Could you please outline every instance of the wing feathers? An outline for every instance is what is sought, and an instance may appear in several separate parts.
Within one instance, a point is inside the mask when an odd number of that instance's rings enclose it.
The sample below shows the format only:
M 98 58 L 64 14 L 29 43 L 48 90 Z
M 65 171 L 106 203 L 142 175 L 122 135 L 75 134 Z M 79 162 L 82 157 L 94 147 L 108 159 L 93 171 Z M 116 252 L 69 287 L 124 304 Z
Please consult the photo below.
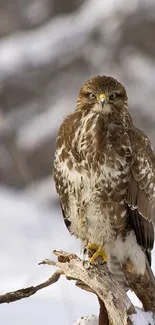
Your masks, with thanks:
M 127 197 L 127 202 L 129 206 L 130 208 L 131 206 L 131 210 L 133 207 L 133 209 L 137 207 L 137 192 L 138 188 L 137 187 L 137 183 L 133 177 L 132 177 L 129 183 L 129 187 Z
M 145 252 L 150 264 L 151 262 L 151 256 L 150 251 L 152 250 L 154 242 L 154 233 L 153 222 L 155 222 L 155 158 L 151 147 L 150 142 L 143 132 L 135 128 L 134 132 L 134 136 L 132 139 L 132 143 L 134 150 L 134 160 L 131 167 L 131 178 L 129 184 L 127 196 L 127 203 L 129 207 L 129 212 L 130 220 L 131 224 L 136 236 L 138 244 L 140 245 Z
M 151 263 L 151 255 L 148 253 L 152 250 L 154 242 L 154 231 L 153 224 L 147 220 L 141 217 L 141 216 L 138 211 L 138 209 L 132 210 L 129 207 L 129 213 L 130 217 L 131 225 L 136 235 L 137 241 L 138 243 L 146 253 L 150 263 Z

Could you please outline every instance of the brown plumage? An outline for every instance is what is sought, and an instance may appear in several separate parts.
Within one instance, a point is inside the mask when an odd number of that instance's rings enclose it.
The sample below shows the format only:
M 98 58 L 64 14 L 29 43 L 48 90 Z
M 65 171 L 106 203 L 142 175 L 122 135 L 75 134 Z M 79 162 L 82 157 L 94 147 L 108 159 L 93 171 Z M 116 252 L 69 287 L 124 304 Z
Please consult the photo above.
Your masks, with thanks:
M 128 110 L 128 102 L 126 90 L 118 81 L 113 78 L 104 76 L 97 76 L 87 81 L 81 89 L 79 94 L 75 111 L 65 119 L 61 126 L 58 134 L 54 164 L 54 178 L 62 209 L 65 222 L 70 232 L 81 239 L 84 245 L 95 244 L 104 249 L 108 259 L 107 263 L 110 271 L 115 273 L 116 269 L 115 259 L 121 266 L 128 258 L 134 264 L 137 274 L 144 274 L 146 266 L 146 255 L 151 264 L 150 252 L 153 248 L 154 238 L 153 223 L 155 219 L 155 159 L 150 142 L 144 133 L 134 126 Z

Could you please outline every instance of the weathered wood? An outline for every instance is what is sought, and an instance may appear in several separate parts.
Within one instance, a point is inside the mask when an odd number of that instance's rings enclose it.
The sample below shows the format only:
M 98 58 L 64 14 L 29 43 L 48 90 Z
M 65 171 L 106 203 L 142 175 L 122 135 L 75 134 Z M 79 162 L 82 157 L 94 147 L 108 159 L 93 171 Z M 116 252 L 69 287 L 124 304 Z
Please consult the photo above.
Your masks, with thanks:
M 61 275 L 65 275 L 67 280 L 75 280 L 78 287 L 82 289 L 95 294 L 98 298 L 100 311 L 99 312 L 99 325 L 133 325 L 132 318 L 136 311 L 134 306 L 133 306 L 126 293 L 126 288 L 123 284 L 119 284 L 114 277 L 108 270 L 106 264 L 102 264 L 92 265 L 87 261 L 82 260 L 74 254 L 69 254 L 63 251 L 56 251 L 52 252 L 57 256 L 57 262 L 53 262 L 52 260 L 45 260 L 38 264 L 45 264 L 58 267 L 58 270 L 46 281 L 38 285 L 18 290 L 1 295 L 0 296 L 0 304 L 4 303 L 8 303 L 28 297 L 34 294 L 38 291 L 58 281 Z M 137 277 L 137 279 L 133 277 L 132 280 L 129 278 L 134 289 L 135 289 L 134 284 L 139 293 L 143 291 L 139 289 L 141 283 Z M 152 310 L 154 309 L 154 302 L 148 304 L 148 301 L 146 302 L 147 310 L 149 305 Z M 147 282 L 147 273 L 145 278 L 144 276 L 144 282 L 141 282 L 143 286 L 146 279 Z M 152 325 L 154 321 L 155 315 L 152 315 Z M 127 267 L 126 272 L 127 277 L 129 272 L 129 271 Z M 148 300 L 149 300 L 151 296 L 149 296 Z M 146 321 L 145 325 L 148 325 Z M 145 291 L 147 297 L 147 292 Z
M 65 252 L 61 251 L 54 251 L 54 253 L 57 257 L 59 261 L 55 263 L 64 273 L 67 278 L 80 281 L 80 288 L 83 282 L 83 289 L 89 291 L 94 292 L 97 296 L 103 303 L 105 307 L 105 309 L 102 304 L 102 310 L 100 307 L 100 319 L 102 314 L 104 308 L 104 313 L 106 308 L 109 324 L 116 325 L 128 325 L 132 324 L 130 319 L 131 309 L 132 313 L 136 313 L 135 309 L 127 296 L 124 288 L 116 282 L 113 276 L 109 272 L 106 265 L 92 265 L 87 261 L 83 261 L 74 254 L 69 254 Z M 51 261 L 46 260 L 41 263 L 46 264 L 51 264 Z

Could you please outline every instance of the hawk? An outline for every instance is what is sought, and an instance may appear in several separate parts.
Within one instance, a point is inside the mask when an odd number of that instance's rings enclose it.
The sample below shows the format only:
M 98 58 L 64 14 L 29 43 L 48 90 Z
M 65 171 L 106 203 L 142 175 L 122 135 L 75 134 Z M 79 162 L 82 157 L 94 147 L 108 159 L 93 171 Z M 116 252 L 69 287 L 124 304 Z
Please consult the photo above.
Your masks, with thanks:
M 69 231 L 81 240 L 83 244 L 92 249 L 96 250 L 90 261 L 93 262 L 100 254 L 106 262 L 110 272 L 116 273 L 116 260 L 120 267 L 128 260 L 133 264 L 137 275 L 144 275 L 146 267 L 151 269 L 151 252 L 154 242 L 155 202 L 155 157 L 149 140 L 143 132 L 134 126 L 131 116 L 128 110 L 128 100 L 126 91 L 122 84 L 112 77 L 104 76 L 96 76 L 86 82 L 80 90 L 75 111 L 66 118 L 60 127 L 57 138 L 54 165 L 54 178 L 59 198 L 65 223 Z

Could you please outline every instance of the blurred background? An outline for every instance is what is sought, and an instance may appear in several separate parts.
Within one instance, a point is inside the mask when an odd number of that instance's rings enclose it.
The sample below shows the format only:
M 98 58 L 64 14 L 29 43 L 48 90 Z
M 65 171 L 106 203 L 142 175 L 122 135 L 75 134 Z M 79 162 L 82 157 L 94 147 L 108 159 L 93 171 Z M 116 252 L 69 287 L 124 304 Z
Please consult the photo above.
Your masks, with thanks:
M 88 78 L 98 74 L 105 74 L 115 77 L 124 84 L 127 90 L 129 99 L 129 107 L 137 127 L 142 128 L 151 139 L 154 148 L 155 145 L 155 0 L 86 0 L 0 0 L 0 203 L 0 293 L 37 283 L 52 274 L 53 270 L 46 267 L 38 267 L 37 263 L 43 258 L 52 257 L 52 248 L 64 249 L 80 253 L 80 244 L 69 235 L 63 223 L 52 178 L 52 169 L 56 135 L 61 122 L 68 113 L 74 110 L 78 93 L 81 86 Z M 51 324 L 71 325 L 81 315 L 98 312 L 96 299 L 89 294 L 89 304 L 84 305 L 86 293 L 73 290 L 73 285 L 62 280 L 60 284 L 47 289 L 33 297 L 7 306 L 0 306 L 0 324 L 15 324 L 30 325 L 36 323 L 41 324 L 46 318 L 46 325 Z M 73 301 L 76 294 L 76 305 Z

